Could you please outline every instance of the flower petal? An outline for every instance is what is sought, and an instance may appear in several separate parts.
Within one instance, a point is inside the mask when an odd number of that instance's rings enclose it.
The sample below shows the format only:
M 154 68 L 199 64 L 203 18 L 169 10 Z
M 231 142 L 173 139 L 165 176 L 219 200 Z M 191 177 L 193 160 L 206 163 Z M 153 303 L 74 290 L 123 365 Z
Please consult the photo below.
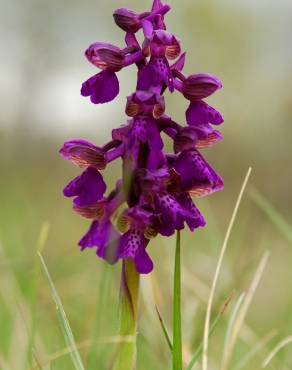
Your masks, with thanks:
M 201 155 L 197 150 L 189 150 L 181 153 L 177 158 L 174 164 L 174 168 L 181 177 L 181 186 L 183 191 L 189 191 L 192 196 L 200 197 L 205 196 L 213 192 L 221 190 L 223 187 L 223 181 L 221 178 L 204 159 Z
M 96 169 L 92 167 L 88 167 L 82 174 L 74 179 L 64 188 L 63 192 L 66 197 L 75 197 L 73 201 L 75 205 L 82 207 L 94 204 L 101 199 L 106 189 L 106 185 L 103 180 L 102 176 Z
M 224 120 L 221 114 L 216 110 L 203 101 L 198 101 L 194 102 L 191 102 L 186 112 L 186 119 L 188 124 L 192 126 L 203 124 L 207 124 L 210 123 L 214 125 L 218 125 L 222 123 Z
M 107 71 L 103 71 L 98 74 L 94 75 L 82 84 L 81 93 L 82 96 L 91 96 L 92 103 L 96 104 L 100 104 L 112 101 L 119 93 L 119 82 L 117 77 L 114 72 Z
M 135 264 L 137 272 L 142 274 L 146 274 L 152 271 L 153 267 L 153 263 L 148 255 L 145 250 L 146 246 L 146 239 L 142 231 L 135 229 L 131 229 L 123 235 L 122 235 L 121 239 L 119 257 L 125 259 L 129 258 L 133 260 Z
M 120 235 L 115 229 L 112 224 L 109 220 L 102 220 L 98 221 L 93 221 L 88 231 L 79 242 L 82 250 L 89 247 L 98 247 L 96 252 L 99 257 L 104 259 L 111 263 L 115 263 L 118 258 L 118 250 L 120 239 Z

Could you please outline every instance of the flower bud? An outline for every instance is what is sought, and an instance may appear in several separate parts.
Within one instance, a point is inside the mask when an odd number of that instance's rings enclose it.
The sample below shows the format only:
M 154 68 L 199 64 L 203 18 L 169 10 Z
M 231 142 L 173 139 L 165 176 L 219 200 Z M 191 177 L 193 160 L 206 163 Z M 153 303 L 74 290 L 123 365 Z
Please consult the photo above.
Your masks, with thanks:
M 89 47 L 85 52 L 87 59 L 93 64 L 99 68 L 103 70 L 109 70 L 115 72 L 119 71 L 123 67 L 124 55 L 121 49 L 113 45 L 106 43 L 98 42 L 89 46 Z
M 190 76 L 183 81 L 182 90 L 183 95 L 190 101 L 194 101 L 203 99 L 209 96 L 222 87 L 221 81 L 214 76 L 206 74 L 196 74 Z
M 115 22 L 120 28 L 126 32 L 129 32 L 134 33 L 138 31 L 140 27 L 139 14 L 133 11 L 129 10 L 125 8 L 121 8 L 114 11 L 113 15 Z
M 82 168 L 90 167 L 94 167 L 96 169 L 101 170 L 106 167 L 106 162 L 105 155 L 102 149 L 90 143 L 85 140 L 72 140 L 64 143 L 63 147 L 60 150 L 60 154 L 66 159 L 71 161 L 75 164 Z

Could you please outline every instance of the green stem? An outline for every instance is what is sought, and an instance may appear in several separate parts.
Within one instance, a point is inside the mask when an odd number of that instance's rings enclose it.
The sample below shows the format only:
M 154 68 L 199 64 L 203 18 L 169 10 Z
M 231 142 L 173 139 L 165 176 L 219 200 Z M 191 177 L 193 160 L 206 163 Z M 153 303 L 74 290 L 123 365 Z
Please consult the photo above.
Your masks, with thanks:
M 173 370 L 182 370 L 182 344 L 181 321 L 181 273 L 180 250 L 180 231 L 177 231 L 176 247 L 175 256 L 174 282 L 173 301 Z
M 118 357 L 113 370 L 136 370 L 136 343 L 137 321 L 138 296 L 139 290 L 139 275 L 136 271 L 134 264 L 130 259 L 123 261 L 121 281 L 120 311 L 120 331 L 121 341 L 118 354 Z

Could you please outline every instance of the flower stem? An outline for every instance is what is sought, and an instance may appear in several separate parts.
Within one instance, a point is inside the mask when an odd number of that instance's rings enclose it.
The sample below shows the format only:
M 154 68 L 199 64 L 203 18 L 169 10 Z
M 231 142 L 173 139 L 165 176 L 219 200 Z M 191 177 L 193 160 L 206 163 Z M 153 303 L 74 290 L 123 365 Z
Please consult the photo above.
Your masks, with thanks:
M 124 260 L 122 267 L 121 285 L 120 306 L 120 331 L 121 341 L 117 360 L 114 367 L 114 370 L 136 370 L 136 343 L 137 321 L 138 294 L 139 292 L 139 275 L 136 271 L 135 266 L 131 260 Z
M 180 231 L 177 231 L 176 247 L 175 256 L 174 282 L 173 301 L 173 370 L 182 370 L 182 344 L 181 321 L 181 273 L 180 250 Z

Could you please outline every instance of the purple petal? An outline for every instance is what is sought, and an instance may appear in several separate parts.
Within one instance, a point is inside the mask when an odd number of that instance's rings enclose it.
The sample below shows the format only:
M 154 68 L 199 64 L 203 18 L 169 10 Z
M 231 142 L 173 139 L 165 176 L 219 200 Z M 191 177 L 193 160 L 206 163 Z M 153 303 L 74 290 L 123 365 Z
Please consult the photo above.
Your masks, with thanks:
M 162 6 L 162 4 L 161 0 L 153 0 L 152 9 L 151 8 L 152 12 L 155 11 L 159 10 Z
M 145 274 L 151 272 L 153 268 L 153 263 L 148 255 L 145 250 L 146 244 L 146 240 L 144 236 L 142 231 L 135 229 L 131 229 L 121 237 L 119 257 L 125 259 L 129 258 L 133 260 L 135 264 L 137 272 Z
M 189 210 L 183 208 L 171 194 L 165 193 L 161 193 L 163 194 L 156 195 L 155 200 L 156 209 L 160 216 L 160 226 L 159 231 L 161 235 L 168 236 L 172 235 L 176 230 L 182 230 L 184 227 L 184 223 L 188 218 L 192 216 Z
M 185 62 L 186 54 L 186 52 L 184 52 L 173 65 L 170 66 L 171 70 L 176 70 L 180 72 L 183 70 Z
M 139 248 L 137 253 L 134 259 L 134 261 L 136 268 L 137 272 L 141 274 L 146 274 L 150 273 L 153 269 L 153 263 L 151 259 L 147 253 L 145 248 Z
M 98 74 L 93 76 L 86 81 L 82 84 L 81 93 L 82 96 L 91 96 L 92 103 L 96 104 L 109 102 L 113 100 L 117 96 L 119 92 L 119 82 L 117 77 L 114 72 L 107 71 L 103 71 Z
M 209 147 L 213 145 L 222 140 L 223 140 L 223 137 L 219 131 L 213 129 L 211 125 L 199 125 L 195 127 L 196 134 L 198 139 L 195 145 L 197 149 L 201 149 Z
M 109 220 L 93 221 L 88 231 L 79 242 L 82 250 L 89 247 L 98 247 L 96 252 L 99 257 L 105 259 L 111 263 L 115 263 L 118 258 L 118 250 L 120 234 L 116 231 L 112 224 Z
M 182 207 L 189 211 L 189 214 L 187 218 L 186 216 L 186 222 L 188 225 L 191 231 L 193 231 L 199 227 L 203 227 L 206 224 L 204 219 L 200 212 L 195 205 L 192 200 L 189 194 L 187 193 L 180 193 L 177 197 L 178 202 L 180 203 Z
M 176 135 L 174 139 L 174 152 L 177 153 L 183 151 L 183 150 L 194 149 L 198 140 L 198 136 L 195 129 L 192 127 L 183 127 Z
M 153 31 L 153 26 L 151 22 L 147 20 L 143 20 L 142 23 L 143 30 L 145 38 L 150 39 L 152 37 Z
M 213 192 L 221 190 L 223 187 L 223 182 L 221 178 L 204 159 L 198 151 L 194 150 L 189 150 L 181 153 L 178 157 L 174 164 L 174 169 L 177 171 L 181 178 L 181 182 L 182 190 L 189 191 L 191 195 L 199 197 L 207 195 Z
M 142 90 L 151 91 L 160 94 L 163 88 L 172 84 L 172 76 L 170 68 L 167 59 L 163 56 L 161 57 L 152 57 L 149 62 L 144 68 L 139 71 L 138 75 L 137 90 Z

